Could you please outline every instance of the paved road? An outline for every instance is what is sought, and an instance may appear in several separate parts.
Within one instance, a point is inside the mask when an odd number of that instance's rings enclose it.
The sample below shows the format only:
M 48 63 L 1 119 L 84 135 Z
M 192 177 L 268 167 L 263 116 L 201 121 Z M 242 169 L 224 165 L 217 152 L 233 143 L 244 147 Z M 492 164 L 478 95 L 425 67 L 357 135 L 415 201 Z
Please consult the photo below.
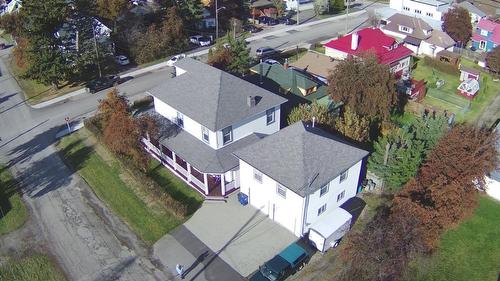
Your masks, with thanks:
M 20 181 L 25 191 L 25 199 L 31 208 L 34 233 L 56 259 L 70 280 L 146 280 L 165 279 L 162 273 L 152 264 L 147 250 L 127 227 L 112 215 L 93 194 L 83 180 L 66 167 L 58 156 L 54 147 L 55 134 L 64 127 L 64 118 L 69 117 L 74 120 L 93 114 L 98 104 L 98 99 L 103 98 L 105 93 L 80 95 L 43 109 L 33 109 L 24 102 L 24 97 L 16 82 L 10 75 L 5 63 L 8 53 L 12 50 L 0 50 L 0 130 L 0 163 L 9 163 L 9 167 Z M 274 47 L 293 46 L 301 42 L 312 40 L 320 40 L 343 30 L 343 22 L 334 22 L 318 24 L 301 31 L 290 32 L 252 42 L 252 48 L 265 44 Z M 166 68 L 135 78 L 119 86 L 120 91 L 133 98 L 170 77 L 170 69 Z M 363 17 L 358 17 L 351 22 L 354 26 L 363 21 Z

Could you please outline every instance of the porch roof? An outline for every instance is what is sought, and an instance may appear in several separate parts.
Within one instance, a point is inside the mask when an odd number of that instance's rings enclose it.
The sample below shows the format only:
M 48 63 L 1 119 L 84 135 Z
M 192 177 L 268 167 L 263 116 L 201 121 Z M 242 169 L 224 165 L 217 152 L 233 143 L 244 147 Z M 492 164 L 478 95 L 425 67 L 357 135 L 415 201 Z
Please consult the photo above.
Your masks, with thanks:
M 264 135 L 255 133 L 236 141 L 217 150 L 204 143 L 165 118 L 158 114 L 154 113 L 149 114 L 155 116 L 159 123 L 160 135 L 160 143 L 172 151 L 177 155 L 199 171 L 203 173 L 224 173 L 238 166 L 240 161 L 233 155 L 233 152 L 246 146 L 254 143 L 264 137 Z

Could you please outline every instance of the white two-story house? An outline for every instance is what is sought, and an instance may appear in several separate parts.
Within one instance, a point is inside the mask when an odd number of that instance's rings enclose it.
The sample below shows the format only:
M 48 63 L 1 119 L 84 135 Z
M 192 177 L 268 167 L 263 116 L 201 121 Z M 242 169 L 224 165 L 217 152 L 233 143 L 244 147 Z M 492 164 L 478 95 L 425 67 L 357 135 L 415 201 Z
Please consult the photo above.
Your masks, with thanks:
M 334 212 L 345 202 L 356 195 L 359 184 L 363 160 L 369 153 L 353 146 L 327 132 L 304 122 L 297 122 L 268 137 L 235 152 L 239 159 L 240 179 L 240 192 L 247 195 L 249 203 L 267 215 L 273 220 L 292 232 L 298 237 L 306 235 L 309 231 L 310 226 L 322 220 L 327 219 L 330 212 Z
M 175 77 L 150 90 L 149 94 L 154 97 L 154 110 L 160 121 L 160 139 L 145 138 L 144 143 L 148 151 L 163 164 L 190 185 L 208 198 L 222 198 L 240 186 L 238 159 L 232 153 L 236 150 L 254 143 L 264 137 L 280 130 L 280 107 L 286 99 L 230 74 L 190 58 L 185 58 L 175 63 Z
M 448 0 L 390 0 L 390 8 L 417 17 L 431 19 L 439 21 L 442 21 L 442 17 L 450 8 L 452 1 Z

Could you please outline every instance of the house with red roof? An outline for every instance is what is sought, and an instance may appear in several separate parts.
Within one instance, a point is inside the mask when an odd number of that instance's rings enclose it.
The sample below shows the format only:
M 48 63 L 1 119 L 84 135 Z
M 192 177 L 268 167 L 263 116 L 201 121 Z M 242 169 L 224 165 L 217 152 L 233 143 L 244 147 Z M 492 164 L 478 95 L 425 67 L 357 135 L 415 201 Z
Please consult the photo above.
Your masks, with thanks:
M 480 19 L 472 38 L 472 45 L 478 50 L 482 50 L 488 52 L 500 44 L 500 23 L 493 21 L 489 19 Z
M 366 28 L 350 34 L 333 40 L 325 44 L 325 54 L 335 59 L 344 59 L 351 55 L 352 56 L 356 56 L 362 53 L 371 52 L 375 54 L 379 59 L 380 63 L 389 65 L 392 72 L 399 76 L 409 73 L 411 56 L 413 52 L 402 44 L 397 42 L 394 38 L 387 35 L 377 28 Z

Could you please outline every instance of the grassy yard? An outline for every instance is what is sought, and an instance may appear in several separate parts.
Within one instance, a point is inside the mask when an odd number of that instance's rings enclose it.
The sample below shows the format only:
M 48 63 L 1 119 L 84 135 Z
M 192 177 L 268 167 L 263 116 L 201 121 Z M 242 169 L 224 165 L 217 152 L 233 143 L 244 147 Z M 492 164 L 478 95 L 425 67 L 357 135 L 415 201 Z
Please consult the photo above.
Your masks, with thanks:
M 10 65 L 12 71 L 16 78 L 16 80 L 23 91 L 25 95 L 27 102 L 31 104 L 35 104 L 55 98 L 83 88 L 85 86 L 82 84 L 77 84 L 63 83 L 57 91 L 53 91 L 52 86 L 46 86 L 35 81 L 31 80 L 21 79 L 22 70 L 15 64 L 14 60 L 11 60 Z
M 478 119 L 485 107 L 489 105 L 498 93 L 500 86 L 500 82 L 495 82 L 489 73 L 482 72 L 480 81 L 481 89 L 475 98 L 471 101 L 457 94 L 456 89 L 460 83 L 459 78 L 459 74 L 455 75 L 442 72 L 427 65 L 421 59 L 412 73 L 416 79 L 424 79 L 428 84 L 428 91 L 423 103 L 427 106 L 433 108 L 437 108 L 455 113 L 457 121 L 464 121 L 470 123 L 475 123 Z M 461 63 L 467 66 L 476 68 L 480 70 L 480 67 L 465 59 L 462 59 Z M 434 85 L 438 79 L 444 80 L 445 84 L 437 90 Z
M 119 163 L 113 156 L 109 155 L 104 159 L 101 155 L 97 153 L 95 147 L 89 147 L 83 140 L 88 137 L 85 130 L 73 134 L 64 138 L 58 143 L 58 147 L 62 156 L 68 164 L 72 166 L 86 181 L 100 199 L 104 201 L 115 213 L 131 227 L 134 232 L 148 244 L 152 244 L 169 231 L 179 225 L 182 221 L 168 212 L 163 208 L 155 208 L 148 204 L 140 196 L 134 187 L 141 184 L 134 181 L 122 168 Z M 176 186 L 179 183 L 172 181 L 167 182 L 173 187 L 180 188 Z
M 61 272 L 56 268 L 52 262 L 47 256 L 39 254 L 34 254 L 32 255 L 18 259 L 11 259 L 0 267 L 0 280 L 19 281 L 61 281 L 66 280 Z
M 21 195 L 17 191 L 17 187 L 16 183 L 7 169 L 0 165 L 0 235 L 8 233 L 22 226 L 29 216 L 28 211 L 21 199 Z
M 461 224 L 455 229 L 449 231 L 442 236 L 440 249 L 430 258 L 424 258 L 420 259 L 413 265 L 409 275 L 408 281 L 439 281 L 443 280 L 466 281 L 478 280 L 479 281 L 488 280 L 495 281 L 499 278 L 500 272 L 500 229 L 498 223 L 500 216 L 500 203 L 488 197 L 484 196 L 480 198 L 479 206 L 472 217 Z
M 201 205 L 203 201 L 203 197 L 196 191 L 176 176 L 173 174 L 157 161 L 154 158 L 151 162 L 150 169 L 148 175 L 161 186 L 164 188 L 165 192 L 171 195 L 175 199 L 182 202 L 187 203 L 189 215 L 190 214 L 194 213 Z

